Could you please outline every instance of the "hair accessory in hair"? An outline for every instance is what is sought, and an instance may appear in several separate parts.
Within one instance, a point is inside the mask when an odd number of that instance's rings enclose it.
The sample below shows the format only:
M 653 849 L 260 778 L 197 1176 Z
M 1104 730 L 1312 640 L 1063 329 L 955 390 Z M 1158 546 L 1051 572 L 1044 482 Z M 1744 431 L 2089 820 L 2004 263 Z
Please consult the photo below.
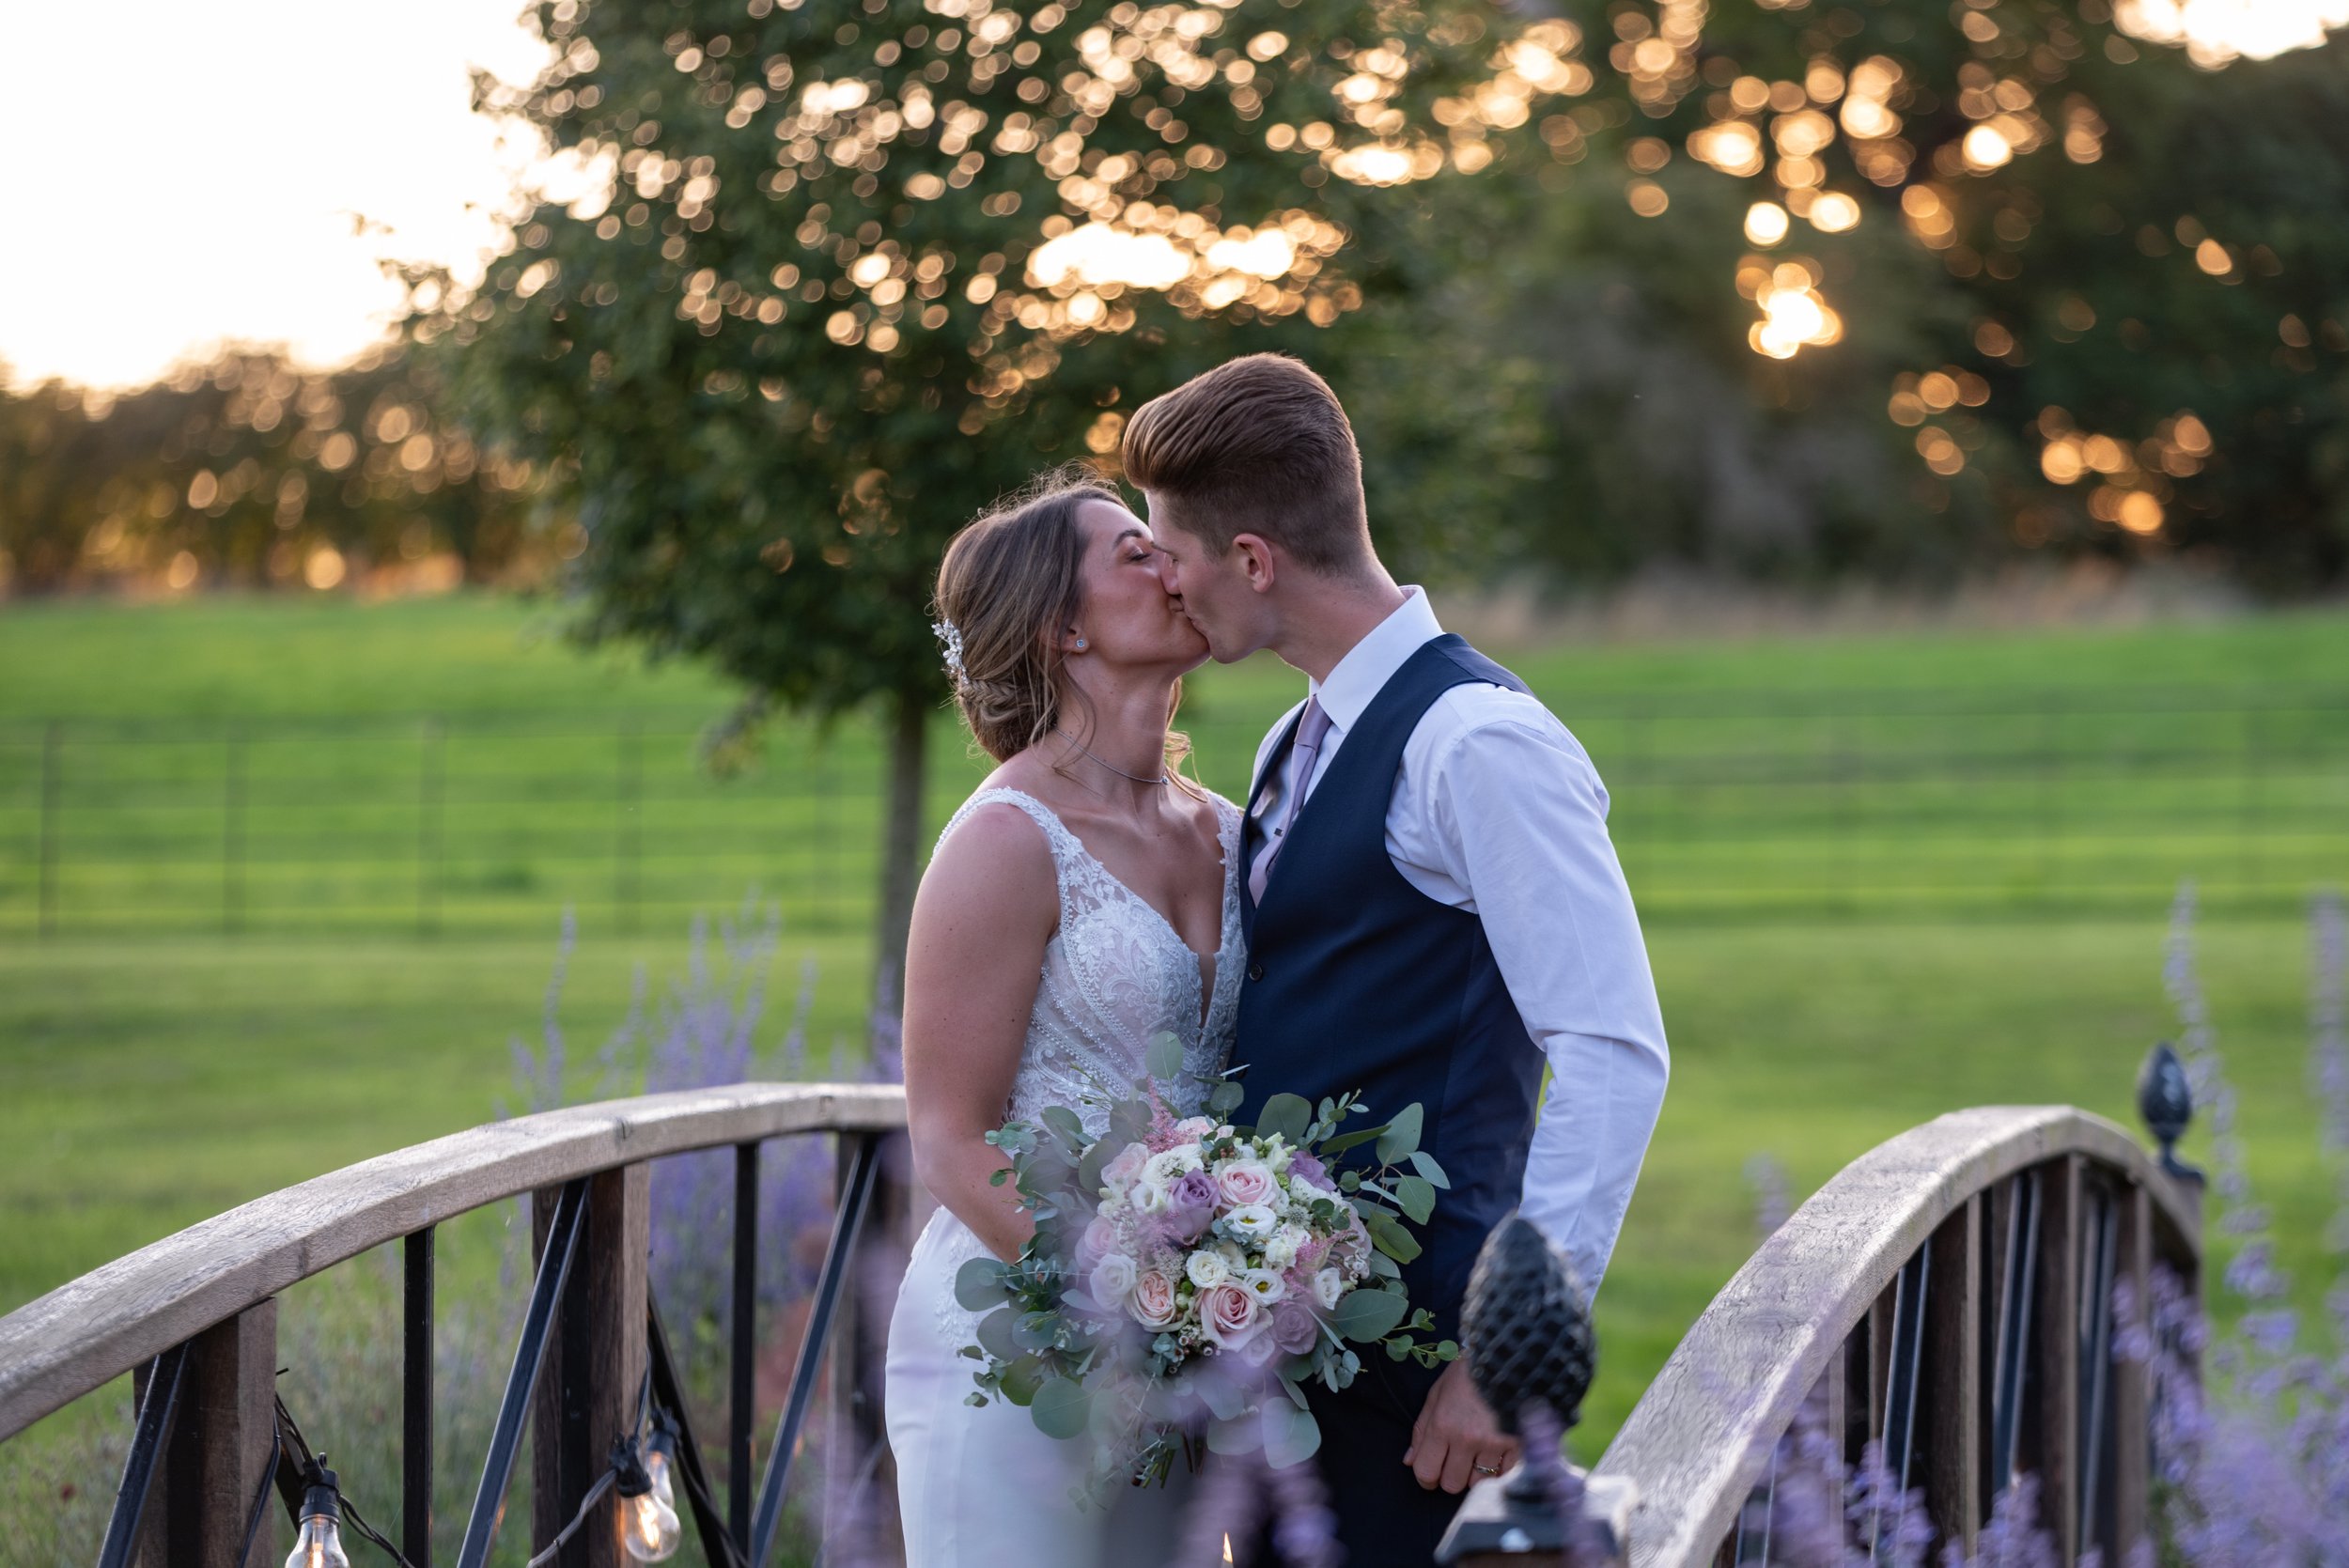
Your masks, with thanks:
M 959 630 L 948 620 L 941 619 L 933 623 L 932 629 L 942 646 L 943 664 L 951 678 L 958 685 L 966 679 L 963 661 L 963 642 Z

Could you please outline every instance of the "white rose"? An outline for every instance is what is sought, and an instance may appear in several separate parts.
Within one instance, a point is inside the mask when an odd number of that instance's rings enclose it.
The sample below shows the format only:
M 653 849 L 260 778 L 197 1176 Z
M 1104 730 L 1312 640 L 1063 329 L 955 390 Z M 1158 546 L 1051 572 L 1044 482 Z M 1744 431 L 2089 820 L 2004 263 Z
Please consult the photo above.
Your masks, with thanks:
M 1340 1271 L 1334 1267 L 1324 1267 L 1313 1276 L 1313 1292 L 1315 1301 L 1324 1310 L 1334 1309 L 1344 1292 L 1344 1282 Z
M 1194 1143 L 1187 1143 L 1164 1150 L 1150 1156 L 1143 1165 L 1140 1180 L 1143 1187 L 1155 1187 L 1162 1191 L 1188 1172 L 1200 1169 L 1203 1163 L 1200 1148 Z
M 1273 1269 L 1285 1269 L 1295 1262 L 1300 1249 L 1310 1238 L 1310 1233 L 1302 1227 L 1283 1222 L 1265 1243 L 1264 1255 L 1267 1267 Z
M 1272 1267 L 1246 1269 L 1240 1273 L 1237 1282 L 1265 1307 L 1284 1299 L 1286 1292 L 1285 1285 L 1280 1274 Z
M 1260 1243 L 1274 1233 L 1279 1223 L 1278 1216 L 1269 1206 L 1260 1203 L 1250 1203 L 1237 1207 L 1227 1212 L 1218 1222 L 1229 1235 L 1247 1243 Z
M 1134 1212 L 1144 1215 L 1155 1215 L 1166 1212 L 1170 1205 L 1170 1195 L 1165 1187 L 1154 1185 L 1143 1179 L 1132 1188 L 1129 1197 Z
M 1088 1280 L 1089 1291 L 1096 1300 L 1105 1306 L 1112 1306 L 1120 1302 L 1133 1288 L 1138 1273 L 1134 1260 L 1126 1254 L 1113 1252 L 1105 1256 L 1097 1264 Z
M 1185 1271 L 1191 1283 L 1203 1291 L 1231 1281 L 1235 1272 L 1219 1251 L 1203 1250 L 1191 1253 L 1185 1265 Z

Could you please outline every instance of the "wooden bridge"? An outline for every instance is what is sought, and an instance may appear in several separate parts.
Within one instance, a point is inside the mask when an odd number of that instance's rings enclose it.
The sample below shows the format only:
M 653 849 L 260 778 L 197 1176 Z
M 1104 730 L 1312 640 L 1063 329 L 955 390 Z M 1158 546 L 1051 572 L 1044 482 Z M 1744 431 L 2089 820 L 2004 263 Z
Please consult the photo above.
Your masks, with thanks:
M 319 1476 L 276 1410 L 277 1293 L 372 1249 L 399 1241 L 403 1265 L 402 1504 L 391 1542 L 414 1568 L 430 1568 L 435 1226 L 497 1200 L 529 1196 L 537 1272 L 457 1562 L 487 1564 L 525 1428 L 532 1430 L 534 1554 L 583 1513 L 590 1521 L 549 1560 L 571 1568 L 625 1562 L 621 1510 L 588 1510 L 616 1434 L 638 1432 L 649 1408 L 673 1429 L 678 1498 L 711 1564 L 762 1568 L 772 1560 L 784 1493 L 862 1229 L 903 1222 L 879 1152 L 905 1122 L 901 1089 L 863 1084 L 747 1084 L 621 1100 L 517 1118 L 395 1152 L 259 1199 L 107 1265 L 0 1320 L 0 1441 L 128 1372 L 135 1378 L 135 1426 L 104 1540 L 90 1545 L 101 1568 L 257 1568 L 274 1563 L 272 1490 L 292 1517 Z M 2196 1289 L 2201 1259 L 2199 1185 L 2165 1155 L 2158 1162 L 2114 1124 L 2067 1107 L 1958 1110 L 1886 1142 L 1846 1167 L 1762 1245 L 1682 1341 L 1596 1468 L 1602 1490 L 1630 1505 L 1615 1551 L 1644 1568 L 1766 1562 L 1780 1442 L 1807 1406 L 1846 1461 L 1872 1441 L 1904 1486 L 1920 1486 L 1941 1537 L 1970 1546 L 2004 1489 L 2035 1475 L 2042 1520 L 2066 1564 L 2096 1546 L 2108 1563 L 2147 1531 L 2153 1428 L 2147 1366 L 2115 1348 L 2113 1284 L 2165 1267 Z M 649 1162 L 694 1151 L 735 1150 L 726 1495 L 723 1506 L 683 1408 L 677 1366 L 647 1282 Z M 839 1145 L 839 1208 L 767 1467 L 751 1484 L 760 1145 L 781 1136 L 832 1136 Z M 1501 1508 L 1497 1481 L 1470 1495 L 1469 1510 Z M 1559 1561 L 1528 1537 L 1514 1560 Z

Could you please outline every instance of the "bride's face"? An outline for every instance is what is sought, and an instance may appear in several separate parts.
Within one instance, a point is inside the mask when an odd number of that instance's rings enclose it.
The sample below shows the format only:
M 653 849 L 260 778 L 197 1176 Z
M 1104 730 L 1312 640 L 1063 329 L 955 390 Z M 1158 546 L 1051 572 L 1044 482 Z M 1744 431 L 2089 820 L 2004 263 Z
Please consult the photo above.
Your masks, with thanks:
M 1076 515 L 1086 540 L 1081 576 L 1083 605 L 1076 631 L 1087 641 L 1085 654 L 1112 665 L 1171 666 L 1178 673 L 1197 667 L 1207 656 L 1207 642 L 1167 594 L 1160 573 L 1149 525 L 1115 501 L 1083 502 Z

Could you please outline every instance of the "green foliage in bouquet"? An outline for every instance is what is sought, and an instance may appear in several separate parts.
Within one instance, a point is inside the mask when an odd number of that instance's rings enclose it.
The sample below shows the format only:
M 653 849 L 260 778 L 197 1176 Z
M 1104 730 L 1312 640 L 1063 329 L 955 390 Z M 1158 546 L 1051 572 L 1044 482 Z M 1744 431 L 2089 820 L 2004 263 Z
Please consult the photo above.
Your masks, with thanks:
M 1078 1500 L 1098 1502 L 1130 1480 L 1163 1480 L 1178 1449 L 1194 1457 L 1198 1435 L 1216 1452 L 1263 1451 L 1275 1467 L 1302 1462 L 1321 1439 L 1304 1390 L 1312 1380 L 1341 1390 L 1361 1372 L 1361 1345 L 1431 1367 L 1457 1357 L 1455 1342 L 1425 1343 L 1433 1318 L 1409 1304 L 1399 1272 L 1422 1249 L 1410 1226 L 1426 1223 L 1448 1179 L 1437 1161 L 1418 1147 L 1423 1110 L 1414 1103 L 1384 1124 L 1342 1130 L 1368 1111 L 1354 1093 L 1312 1102 L 1289 1093 L 1271 1095 L 1252 1127 L 1224 1122 L 1244 1096 L 1228 1074 L 1213 1083 L 1204 1115 L 1177 1117 L 1158 1087 L 1181 1076 L 1180 1041 L 1161 1033 L 1148 1051 L 1148 1078 L 1107 1095 L 1106 1132 L 1094 1140 L 1075 1110 L 1056 1105 L 988 1135 L 1010 1158 L 993 1180 L 1013 1185 L 1035 1230 L 1015 1263 L 984 1256 L 964 1265 L 955 1284 L 958 1302 L 980 1316 L 967 1356 L 978 1362 L 972 1405 L 999 1398 L 1028 1409 L 1039 1430 L 1065 1440 L 1091 1436 L 1096 1456 Z

